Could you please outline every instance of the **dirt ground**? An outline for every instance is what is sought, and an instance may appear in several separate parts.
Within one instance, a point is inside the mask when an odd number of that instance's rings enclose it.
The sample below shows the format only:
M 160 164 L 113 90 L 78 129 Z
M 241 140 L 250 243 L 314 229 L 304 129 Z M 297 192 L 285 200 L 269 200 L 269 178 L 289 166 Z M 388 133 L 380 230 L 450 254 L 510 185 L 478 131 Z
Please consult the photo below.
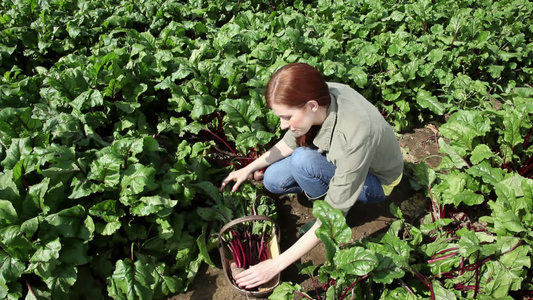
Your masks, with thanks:
M 389 206 L 392 201 L 398 205 L 412 197 L 415 192 L 410 187 L 408 179 L 404 176 L 400 185 L 396 187 L 387 200 L 377 204 L 368 204 L 356 203 L 347 216 L 347 223 L 352 229 L 354 241 L 364 236 L 371 236 L 387 230 L 392 215 L 389 210 Z M 213 257 L 215 268 L 204 264 L 201 268 L 190 289 L 187 293 L 175 295 L 167 300 L 240 300 L 249 299 L 249 297 L 240 293 L 230 285 L 223 273 L 219 258 L 214 253 Z M 279 217 L 278 222 L 281 228 L 281 238 L 280 246 L 282 251 L 288 248 L 297 240 L 298 230 L 304 224 L 313 219 L 311 204 L 297 196 L 283 196 L 275 199 Z M 431 166 L 436 166 L 441 159 L 431 156 L 439 154 L 435 140 L 436 128 L 431 125 L 417 129 L 398 138 L 403 151 L 405 163 L 418 163 L 426 157 L 426 162 Z M 306 291 L 314 290 L 309 276 L 300 275 L 295 264 L 281 272 L 281 281 L 297 283 Z M 312 261 L 316 266 L 325 263 L 325 248 L 320 244 L 304 256 L 297 263 Z

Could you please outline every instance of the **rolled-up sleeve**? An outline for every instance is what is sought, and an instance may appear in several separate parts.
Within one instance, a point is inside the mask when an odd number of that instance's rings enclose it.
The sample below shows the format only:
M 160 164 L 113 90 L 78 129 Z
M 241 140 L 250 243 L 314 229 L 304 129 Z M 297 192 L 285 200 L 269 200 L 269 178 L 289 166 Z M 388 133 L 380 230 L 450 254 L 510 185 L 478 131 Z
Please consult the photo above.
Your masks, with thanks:
M 295 149 L 298 148 L 298 143 L 297 145 L 296 139 L 292 131 L 288 130 L 284 135 L 282 139 L 291 149 Z

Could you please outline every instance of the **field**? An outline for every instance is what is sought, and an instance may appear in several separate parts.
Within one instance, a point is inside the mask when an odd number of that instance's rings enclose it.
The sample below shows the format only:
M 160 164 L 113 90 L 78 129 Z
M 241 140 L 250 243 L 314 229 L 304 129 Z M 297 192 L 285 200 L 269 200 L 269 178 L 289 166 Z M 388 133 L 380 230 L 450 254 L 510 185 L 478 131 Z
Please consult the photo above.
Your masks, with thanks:
M 404 143 L 406 158 L 402 193 L 379 209 L 388 217 L 381 230 L 363 235 L 359 225 L 319 200 L 305 210 L 305 217 L 322 219 L 320 259 L 306 260 L 287 271 L 288 279 L 272 293 L 270 299 L 527 299 L 532 296 L 533 194 L 533 70 L 533 3 L 523 0 L 485 1 L 450 0 L 401 2 L 393 1 L 268 1 L 168 1 L 16 0 L 0 3 L 0 239 L 0 299 L 164 299 L 194 294 L 197 275 L 217 268 L 217 234 L 222 224 L 253 211 L 277 218 L 295 231 L 301 220 L 292 219 L 282 203 L 295 203 L 294 195 L 285 200 L 264 194 L 260 182 L 250 182 L 235 193 L 217 191 L 221 181 L 229 171 L 246 165 L 280 138 L 279 120 L 264 104 L 263 90 L 273 71 L 286 63 L 300 61 L 316 66 L 329 81 L 348 83 L 376 105 Z M 432 155 L 413 154 L 415 146 L 404 139 L 422 129 L 429 135 L 416 141 Z

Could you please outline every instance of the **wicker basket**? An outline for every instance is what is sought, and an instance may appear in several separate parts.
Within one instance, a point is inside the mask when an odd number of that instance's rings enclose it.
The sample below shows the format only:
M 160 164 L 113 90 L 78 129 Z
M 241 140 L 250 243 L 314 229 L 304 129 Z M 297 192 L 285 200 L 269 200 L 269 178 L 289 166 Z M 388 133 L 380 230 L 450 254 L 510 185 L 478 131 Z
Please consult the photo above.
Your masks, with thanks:
M 280 273 L 270 281 L 253 290 L 246 290 L 236 285 L 231 274 L 231 268 L 230 266 L 233 261 L 233 257 L 231 252 L 222 239 L 222 236 L 233 227 L 243 223 L 261 221 L 267 221 L 276 226 L 272 237 L 271 235 L 268 245 L 271 259 L 280 255 L 279 238 L 280 230 L 278 224 L 270 217 L 259 215 L 253 215 L 236 219 L 223 226 L 219 232 L 218 241 L 218 246 L 224 273 L 228 283 L 232 286 L 239 292 L 246 295 L 256 297 L 267 297 L 280 283 Z

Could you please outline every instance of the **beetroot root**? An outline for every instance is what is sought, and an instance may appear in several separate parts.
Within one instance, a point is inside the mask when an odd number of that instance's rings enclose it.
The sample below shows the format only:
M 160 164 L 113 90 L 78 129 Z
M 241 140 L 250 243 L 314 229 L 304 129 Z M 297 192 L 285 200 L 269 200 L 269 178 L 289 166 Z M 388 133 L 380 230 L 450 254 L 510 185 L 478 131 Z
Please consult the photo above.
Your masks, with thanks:
M 231 273 L 233 278 L 235 278 L 235 276 L 245 270 L 244 268 L 238 268 L 236 264 L 234 263 L 236 262 L 232 262 L 230 265 Z

